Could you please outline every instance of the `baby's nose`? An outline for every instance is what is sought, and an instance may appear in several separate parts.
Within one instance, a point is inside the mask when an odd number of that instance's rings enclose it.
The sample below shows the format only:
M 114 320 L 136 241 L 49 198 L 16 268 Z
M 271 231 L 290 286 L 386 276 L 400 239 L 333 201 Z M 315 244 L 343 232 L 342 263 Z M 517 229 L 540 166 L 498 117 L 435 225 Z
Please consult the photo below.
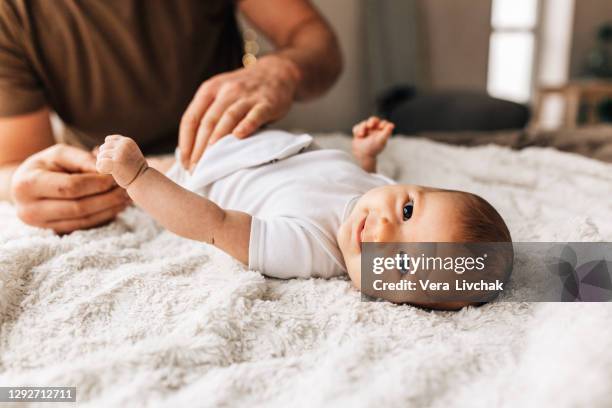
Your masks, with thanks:
M 376 231 L 374 242 L 392 242 L 394 235 L 394 225 L 390 222 L 388 218 L 382 216 L 379 220 Z

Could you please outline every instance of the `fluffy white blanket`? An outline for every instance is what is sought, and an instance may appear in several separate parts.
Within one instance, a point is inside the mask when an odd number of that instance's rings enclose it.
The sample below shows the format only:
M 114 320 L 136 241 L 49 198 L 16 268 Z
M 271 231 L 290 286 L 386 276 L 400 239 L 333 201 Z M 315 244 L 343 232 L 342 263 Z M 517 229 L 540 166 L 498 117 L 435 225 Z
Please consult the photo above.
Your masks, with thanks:
M 148 216 L 136 209 L 128 209 L 114 224 L 61 237 L 20 224 L 8 204 L 0 207 L 0 385 L 39 385 L 76 386 L 80 404 L 95 406 L 220 406 L 436 406 L 575 406 L 608 407 L 612 398 L 612 304 L 559 304 L 495 303 L 458 312 L 429 312 L 409 306 L 363 302 L 346 279 L 277 281 L 246 269 L 208 245 L 184 240 L 160 229 Z M 385 152 L 383 170 L 400 181 L 473 191 L 492 201 L 506 219 L 516 241 L 612 241 L 612 166 L 570 154 L 539 148 L 516 152 L 500 147 L 459 148 L 417 139 L 393 139 Z M 349 140 L 337 136 L 319 137 L 321 144 L 346 148 Z M 520 281 L 521 272 L 512 279 Z

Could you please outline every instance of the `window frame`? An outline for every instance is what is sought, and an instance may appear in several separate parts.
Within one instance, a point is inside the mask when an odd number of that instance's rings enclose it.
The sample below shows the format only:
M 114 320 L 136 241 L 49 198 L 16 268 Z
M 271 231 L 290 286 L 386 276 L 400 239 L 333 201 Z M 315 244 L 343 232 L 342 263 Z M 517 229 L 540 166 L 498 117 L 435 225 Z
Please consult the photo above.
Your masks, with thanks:
M 495 34 L 500 34 L 527 33 L 531 35 L 533 42 L 532 57 L 529 75 L 528 95 L 525 101 L 513 100 L 519 103 L 531 103 L 534 98 L 537 86 L 537 81 L 540 63 L 541 33 L 543 21 L 543 0 L 534 0 L 535 6 L 535 20 L 533 26 L 529 27 L 510 26 L 506 27 L 495 27 L 493 20 L 495 0 L 491 0 L 491 13 L 489 21 L 489 47 L 487 63 L 487 93 L 493 97 L 500 97 L 492 94 L 489 89 L 490 83 L 490 76 L 491 62 L 490 58 L 492 39 Z

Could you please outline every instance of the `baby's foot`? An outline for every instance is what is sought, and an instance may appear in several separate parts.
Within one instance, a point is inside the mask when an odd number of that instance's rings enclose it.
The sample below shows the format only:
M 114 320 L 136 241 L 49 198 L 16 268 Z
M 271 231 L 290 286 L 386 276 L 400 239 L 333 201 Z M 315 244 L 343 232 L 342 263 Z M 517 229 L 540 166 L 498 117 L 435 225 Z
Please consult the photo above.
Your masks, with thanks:
M 97 156 L 97 169 L 100 173 L 111 174 L 119 186 L 126 188 L 138 178 L 148 167 L 147 162 L 137 144 L 130 138 L 118 135 L 106 136 L 105 142 L 99 149 Z

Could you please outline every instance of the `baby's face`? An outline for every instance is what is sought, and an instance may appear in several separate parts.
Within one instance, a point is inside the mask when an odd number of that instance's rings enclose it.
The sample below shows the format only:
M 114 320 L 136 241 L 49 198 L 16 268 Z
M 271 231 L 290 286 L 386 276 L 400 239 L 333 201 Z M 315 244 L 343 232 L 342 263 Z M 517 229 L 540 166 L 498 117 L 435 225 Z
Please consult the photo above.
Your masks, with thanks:
M 459 217 L 463 202 L 458 199 L 458 192 L 411 185 L 389 185 L 370 190 L 361 197 L 338 231 L 337 238 L 350 277 L 356 287 L 360 288 L 361 262 L 361 242 L 453 242 L 458 240 L 460 230 Z

